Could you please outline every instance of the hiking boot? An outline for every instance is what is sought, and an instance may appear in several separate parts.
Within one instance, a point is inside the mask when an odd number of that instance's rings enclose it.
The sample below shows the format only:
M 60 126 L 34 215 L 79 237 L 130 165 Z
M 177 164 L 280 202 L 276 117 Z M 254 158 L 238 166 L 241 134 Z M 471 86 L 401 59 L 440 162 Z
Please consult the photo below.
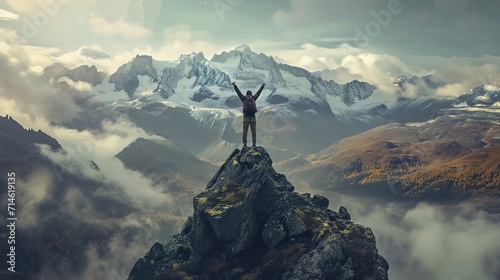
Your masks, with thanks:
M 254 145 L 253 143 L 252 147 L 256 147 L 255 143 Z

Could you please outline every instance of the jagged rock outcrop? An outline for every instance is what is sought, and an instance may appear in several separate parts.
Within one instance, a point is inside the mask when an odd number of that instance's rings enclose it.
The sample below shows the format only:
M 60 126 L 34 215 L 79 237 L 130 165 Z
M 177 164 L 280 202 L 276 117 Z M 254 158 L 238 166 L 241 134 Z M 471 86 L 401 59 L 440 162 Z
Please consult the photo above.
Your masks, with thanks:
M 59 63 L 56 63 L 52 65 L 45 68 L 42 73 L 42 78 L 49 80 L 51 78 L 58 79 L 62 77 L 66 77 L 70 79 L 75 82 L 85 82 L 95 86 L 102 83 L 106 75 L 105 73 L 97 70 L 96 66 L 82 65 L 74 69 L 70 69 Z
M 284 176 L 275 172 L 272 166 L 272 161 L 265 148 L 257 147 L 251 149 L 235 150 L 228 158 L 208 184 L 205 191 L 193 198 L 194 214 L 186 222 L 181 232 L 162 244 L 157 242 L 145 256 L 137 261 L 130 274 L 129 279 L 294 279 L 298 280 L 345 279 L 388 279 L 387 275 L 388 265 L 384 258 L 378 254 L 372 229 L 350 222 L 351 217 L 344 206 L 337 212 L 328 209 L 329 200 L 319 195 L 298 194 Z
M 299 107 L 299 111 L 313 110 L 317 113 L 327 112 L 328 116 L 332 114 L 327 96 L 339 96 L 347 106 L 351 106 L 358 100 L 363 100 L 369 98 L 376 88 L 368 83 L 355 80 L 345 84 L 338 84 L 333 81 L 326 81 L 318 75 L 312 74 L 305 69 L 284 64 L 277 63 L 273 57 L 253 52 L 247 45 L 242 45 L 232 51 L 215 54 L 211 60 L 207 60 L 202 52 L 181 55 L 177 61 L 167 63 L 153 60 L 150 56 L 138 55 L 131 61 L 121 66 L 115 73 L 110 76 L 110 82 L 115 84 L 115 90 L 124 90 L 133 100 L 135 91 L 139 88 L 149 89 L 166 99 L 177 93 L 185 94 L 188 89 L 198 90 L 202 87 L 209 88 L 217 94 L 227 91 L 233 92 L 232 81 L 237 81 L 240 88 L 257 90 L 263 82 L 267 83 L 266 90 L 272 90 L 275 94 L 270 95 L 268 101 L 272 104 L 280 104 L 287 103 L 292 107 Z M 311 95 L 308 91 L 303 95 L 303 87 L 310 87 Z M 228 100 L 228 107 L 233 108 L 233 100 Z M 304 98 L 297 100 L 296 96 L 310 99 L 304 103 Z M 150 81 L 142 79 L 138 76 L 149 77 Z M 196 96 L 193 101 L 199 102 Z M 204 95 L 199 97 L 206 99 Z M 213 104 L 223 105 L 217 102 Z
M 457 98 L 455 103 L 458 104 L 465 103 L 469 106 L 498 106 L 500 103 L 500 83 L 491 83 L 489 84 L 485 84 L 475 88 L 463 94 Z
M 229 59 L 234 59 L 238 61 L 238 72 L 234 74 L 234 78 L 246 81 L 248 81 L 241 85 L 247 87 L 257 86 L 265 81 L 268 83 L 268 87 L 287 87 L 287 83 L 279 69 L 278 63 L 272 58 L 262 53 L 258 54 L 252 51 L 248 45 L 244 44 L 229 52 L 223 52 L 220 54 L 215 54 L 211 61 L 213 62 L 226 63 Z M 254 70 L 260 70 L 267 71 L 267 75 L 263 75 L 262 73 L 258 73 Z
M 278 92 L 277 88 L 274 88 L 271 93 L 270 93 L 266 99 L 266 103 L 267 102 L 271 104 L 276 105 L 285 103 L 289 101 L 289 99 L 285 94 L 279 93 Z
M 95 86 L 102 83 L 106 75 L 104 72 L 101 72 L 97 70 L 96 66 L 92 65 L 93 66 L 83 65 L 78 67 L 71 70 L 66 76 L 72 80 L 76 82 L 79 81 L 86 82 L 92 85 L 93 86 Z
M 105 248 L 111 245 L 111 240 L 126 240 L 131 241 L 137 236 L 145 237 L 150 234 L 146 229 L 142 229 L 142 234 L 127 226 L 123 226 L 121 220 L 132 216 L 137 217 L 143 214 L 115 183 L 103 182 L 104 175 L 99 169 L 97 165 L 82 154 L 83 149 L 75 150 L 81 154 L 75 154 L 63 148 L 56 139 L 38 129 L 25 128 L 10 116 L 0 116 L 0 181 L 12 183 L 8 178 L 15 178 L 15 187 L 22 195 L 18 200 L 24 199 L 24 194 L 43 194 L 43 199 L 38 199 L 36 206 L 36 223 L 26 222 L 16 228 L 16 248 L 15 255 L 17 260 L 14 273 L 4 269 L 0 270 L 0 280 L 49 279 L 78 279 L 85 278 L 85 269 L 90 259 L 86 252 L 88 248 Z M 67 198 L 77 194 L 77 200 L 85 205 L 85 218 L 82 218 L 81 212 L 68 210 Z M 0 190 L 1 202 L 13 197 L 6 183 Z M 6 230 L 0 233 L 0 247 L 2 251 L 7 250 L 8 235 Z M 87 166 L 93 168 L 92 173 L 97 175 L 90 176 L 70 171 L 70 169 L 87 170 Z M 83 139 L 78 142 L 68 144 L 65 148 L 74 149 L 78 143 L 83 144 Z M 107 274 L 100 274 L 94 279 L 104 279 L 102 276 Z M 62 258 L 68 262 L 64 265 L 60 266 Z M 168 223 L 164 224 L 168 231 Z M 156 214 L 153 219 L 158 219 Z M 57 158 L 52 157 L 57 154 Z
M 376 88 L 376 87 L 368 83 L 355 80 L 345 84 L 338 84 L 332 80 L 327 81 L 320 77 L 312 74 L 308 71 L 302 68 L 288 65 L 286 64 L 279 64 L 279 68 L 292 74 L 297 77 L 305 77 L 311 84 L 311 91 L 319 98 L 325 102 L 328 95 L 341 97 L 343 102 L 348 106 L 352 106 L 355 102 L 355 100 L 363 100 L 370 97 Z
M 190 69 L 186 77 L 189 79 L 195 77 L 195 81 L 191 87 L 202 86 L 211 86 L 215 85 L 224 88 L 231 88 L 231 79 L 227 74 L 220 70 L 216 68 L 204 57 L 203 53 L 196 53 L 198 54 L 185 55 L 181 56 L 180 61 L 180 67 L 186 69 Z
M 242 107 L 242 103 L 238 96 L 233 95 L 233 96 L 228 97 L 225 102 L 226 105 L 230 108 L 240 108 Z
M 182 55 L 179 59 L 179 64 L 173 68 L 166 68 L 164 69 L 160 78 L 158 86 L 155 90 L 155 92 L 160 92 L 163 98 L 168 98 L 174 94 L 176 90 L 178 81 L 184 78 L 190 79 L 195 77 L 195 80 L 191 87 L 192 88 L 199 86 L 203 87 L 216 86 L 222 88 L 231 89 L 231 79 L 226 73 L 216 68 L 204 57 L 203 53 L 193 53 L 189 55 Z
M 191 100 L 198 102 L 200 102 L 206 99 L 210 99 L 216 100 L 220 98 L 218 96 L 214 96 L 214 94 L 209 88 L 205 87 L 201 87 L 200 89 L 195 92 L 191 98 Z
M 67 67 L 60 63 L 55 63 L 51 65 L 44 68 L 41 75 L 41 78 L 48 80 L 51 78 L 61 77 L 61 74 L 67 73 L 70 69 Z
M 356 80 L 351 81 L 351 82 L 341 85 L 342 97 L 343 102 L 348 106 L 352 106 L 355 102 L 356 99 L 361 100 L 368 99 L 376 88 L 376 87 L 369 84 L 370 83 L 363 82 Z M 329 81 L 332 82 L 334 81 Z
M 19 146 L 23 145 L 31 147 L 35 144 L 44 144 L 50 146 L 52 150 L 62 150 L 61 145 L 57 141 L 57 140 L 40 130 L 26 129 L 10 116 L 4 117 L 0 116 L 0 139 L 2 144 L 0 148 L 0 153 L 4 148 L 6 153 L 2 153 L 4 158 L 7 152 L 12 152 L 14 151 L 19 152 L 19 150 L 13 148 L 15 144 L 15 146 Z M 23 158 L 21 154 L 19 154 L 19 158 Z
M 159 92 L 163 98 L 167 98 L 171 96 L 175 93 L 177 86 L 178 82 L 184 77 L 183 70 L 179 71 L 176 66 L 176 68 L 166 68 L 162 70 L 161 77 L 159 78 L 159 82 L 157 87 L 154 92 Z
M 127 93 L 129 97 L 133 97 L 132 96 L 139 85 L 139 80 L 138 76 L 148 76 L 152 81 L 157 82 L 158 74 L 156 69 L 153 64 L 153 60 L 151 56 L 145 55 L 136 55 L 136 57 L 129 62 L 119 67 L 117 71 L 111 75 L 109 81 L 115 85 L 115 90 L 119 91 L 123 90 Z

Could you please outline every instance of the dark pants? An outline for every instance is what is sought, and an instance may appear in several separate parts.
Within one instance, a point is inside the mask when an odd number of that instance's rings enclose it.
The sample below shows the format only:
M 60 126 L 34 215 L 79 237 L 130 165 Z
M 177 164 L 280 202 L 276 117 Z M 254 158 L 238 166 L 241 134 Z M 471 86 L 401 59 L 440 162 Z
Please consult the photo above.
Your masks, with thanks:
M 250 126 L 252 134 L 252 141 L 253 145 L 256 145 L 256 119 L 254 118 L 244 118 L 243 123 L 243 144 L 245 145 L 247 144 L 247 140 L 248 128 Z

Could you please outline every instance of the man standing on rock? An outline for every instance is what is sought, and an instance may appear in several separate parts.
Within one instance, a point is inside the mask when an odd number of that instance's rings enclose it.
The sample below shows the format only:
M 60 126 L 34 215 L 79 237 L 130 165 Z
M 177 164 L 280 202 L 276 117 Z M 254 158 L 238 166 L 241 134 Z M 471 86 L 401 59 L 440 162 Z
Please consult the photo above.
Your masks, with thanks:
M 243 95 L 237 86 L 235 82 L 232 82 L 236 92 L 243 103 L 243 112 L 244 116 L 243 123 L 243 147 L 247 147 L 247 139 L 248 127 L 250 126 L 252 134 L 252 138 L 253 146 L 254 148 L 256 145 L 256 118 L 255 114 L 257 111 L 255 103 L 264 88 L 266 84 L 264 82 L 260 88 L 254 96 L 250 90 L 246 91 L 246 96 Z

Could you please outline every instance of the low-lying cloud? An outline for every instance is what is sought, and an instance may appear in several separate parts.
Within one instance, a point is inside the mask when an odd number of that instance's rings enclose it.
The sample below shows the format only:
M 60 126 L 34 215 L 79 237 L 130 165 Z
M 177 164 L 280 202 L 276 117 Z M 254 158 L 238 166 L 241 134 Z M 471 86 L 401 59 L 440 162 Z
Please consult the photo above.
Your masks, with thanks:
M 373 228 L 379 253 L 387 259 L 390 265 L 389 274 L 389 279 L 405 279 L 409 280 L 428 279 L 476 279 L 481 280 L 500 279 L 500 265 L 498 261 L 500 254 L 500 242 L 497 235 L 500 230 L 500 215 L 488 213 L 478 209 L 477 205 L 467 203 L 451 206 L 422 203 L 413 206 L 396 203 L 382 203 L 356 198 L 345 197 L 329 193 L 322 193 L 331 199 L 330 208 L 337 209 L 341 205 L 345 205 L 350 213 L 354 222 Z
M 329 80 L 333 80 L 339 83 L 346 83 L 356 79 L 364 81 L 377 86 L 377 94 L 394 95 L 400 91 L 393 83 L 395 78 L 402 76 L 421 76 L 432 75 L 432 81 L 436 84 L 437 88 L 429 86 L 423 82 L 408 86 L 404 93 L 405 97 L 438 97 L 447 96 L 456 97 L 469 90 L 483 84 L 500 81 L 500 57 L 494 56 L 472 57 L 443 57 L 421 56 L 408 56 L 404 60 L 392 55 L 372 53 L 363 49 L 344 44 L 334 49 L 319 47 L 312 44 L 305 44 L 300 49 L 276 51 L 276 55 L 282 61 L 289 64 L 301 66 L 310 71 L 322 71 L 322 78 Z
M 125 20 L 119 20 L 115 22 L 110 22 L 103 18 L 98 17 L 94 17 L 89 20 L 91 31 L 108 36 L 112 36 L 117 35 L 127 39 L 142 39 L 151 36 L 152 32 L 148 29 L 141 25 L 124 21 Z
M 51 247 L 39 254 L 52 254 L 43 258 L 41 275 L 49 279 L 125 279 L 137 258 L 145 254 L 155 240 L 160 240 L 177 231 L 188 213 L 178 209 L 171 196 L 163 192 L 162 188 L 138 172 L 129 170 L 114 156 L 138 137 L 153 139 L 158 137 L 147 133 L 136 126 L 125 117 L 114 114 L 97 116 L 101 118 L 99 129 L 78 129 L 62 126 L 81 117 L 87 106 L 95 107 L 108 106 L 104 103 L 94 104 L 100 100 L 92 97 L 93 93 L 86 83 L 76 83 L 68 79 L 59 80 L 69 87 L 52 87 L 33 72 L 34 61 L 19 40 L 19 47 L 7 44 L 0 47 L 0 64 L 3 73 L 0 77 L 0 113 L 9 115 L 26 128 L 39 129 L 58 140 L 65 152 L 55 152 L 43 145 L 39 146 L 42 155 L 51 163 L 19 178 L 19 211 L 19 218 L 24 224 L 18 229 L 31 238 L 17 240 L 30 247 L 29 241 L 64 246 L 64 253 Z M 115 217 L 102 212 L 94 206 L 127 211 L 135 209 L 133 213 L 112 213 Z M 79 230 L 88 230 L 91 234 L 87 236 L 81 234 Z M 103 200 L 119 206 L 101 205 Z M 39 249 L 45 246 L 41 243 L 32 245 Z M 63 232 L 53 232 L 55 227 Z M 18 40 L 13 33 L 11 40 Z M 97 164 L 98 170 L 92 162 Z

